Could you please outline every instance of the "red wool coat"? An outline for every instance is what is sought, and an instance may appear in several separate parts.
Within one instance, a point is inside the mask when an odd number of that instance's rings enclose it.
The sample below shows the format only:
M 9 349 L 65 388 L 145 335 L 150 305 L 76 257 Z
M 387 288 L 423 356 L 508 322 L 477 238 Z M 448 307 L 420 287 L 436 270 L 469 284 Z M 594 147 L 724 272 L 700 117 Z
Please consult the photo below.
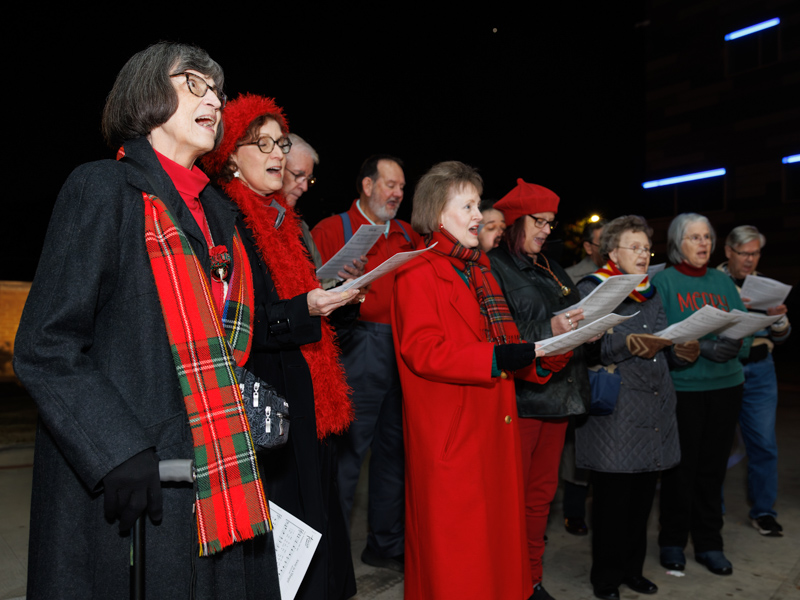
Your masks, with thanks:
M 513 379 L 491 378 L 493 344 L 485 341 L 482 319 L 476 297 L 447 260 L 429 251 L 401 268 L 396 277 L 392 306 L 392 326 L 404 399 L 404 431 L 406 471 L 405 598 L 441 600 L 471 598 L 506 600 L 527 600 L 533 591 L 527 560 L 520 447 Z

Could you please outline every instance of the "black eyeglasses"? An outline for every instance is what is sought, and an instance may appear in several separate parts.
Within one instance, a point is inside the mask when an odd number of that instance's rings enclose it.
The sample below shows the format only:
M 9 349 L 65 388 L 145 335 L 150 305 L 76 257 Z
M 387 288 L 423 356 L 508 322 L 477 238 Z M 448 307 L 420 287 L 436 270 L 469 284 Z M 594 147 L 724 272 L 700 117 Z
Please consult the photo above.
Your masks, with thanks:
M 733 252 L 737 255 L 742 257 L 751 259 L 760 257 L 761 251 L 749 252 L 745 252 L 736 250 L 732 246 L 728 246 L 731 250 Z
M 185 72 L 177 73 L 170 75 L 170 78 L 184 75 L 186 78 L 187 87 L 192 94 L 203 99 L 209 89 L 215 94 L 221 103 L 220 110 L 224 108 L 226 104 L 227 98 L 225 94 L 215 86 L 210 85 L 201 77 L 197 74 L 186 71 Z
M 287 168 L 284 169 L 291 174 L 297 183 L 301 184 L 307 182 L 309 187 L 313 186 L 316 182 L 316 178 L 313 174 L 311 175 L 306 175 L 302 172 L 296 173 L 292 171 Z
M 533 219 L 537 228 L 542 229 L 545 225 L 549 225 L 551 231 L 557 227 L 558 221 L 556 220 L 549 221 L 545 219 L 537 217 L 533 215 L 527 215 Z
M 248 145 L 256 145 L 262 153 L 268 154 L 271 153 L 276 144 L 279 147 L 283 154 L 288 154 L 292 146 L 292 142 L 289 138 L 281 136 L 277 141 L 268 136 L 264 136 L 253 142 L 238 144 L 237 147 Z

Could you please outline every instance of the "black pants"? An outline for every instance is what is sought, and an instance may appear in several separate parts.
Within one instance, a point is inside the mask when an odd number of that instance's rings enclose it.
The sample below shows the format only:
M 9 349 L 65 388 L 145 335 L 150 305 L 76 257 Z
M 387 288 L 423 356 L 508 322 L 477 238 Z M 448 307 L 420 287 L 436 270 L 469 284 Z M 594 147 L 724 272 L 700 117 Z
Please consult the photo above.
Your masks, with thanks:
M 678 466 L 663 473 L 660 500 L 661 504 L 659 546 L 685 547 L 691 532 L 695 553 L 723 549 L 721 530 L 723 526 L 721 492 L 742 399 L 742 384 L 734 387 L 702 392 L 677 392 L 677 418 L 682 459 Z
M 647 548 L 647 524 L 655 493 L 658 472 L 628 473 L 595 472 L 591 476 L 593 491 L 592 514 L 592 545 L 593 559 L 591 573 L 591 582 L 594 587 L 618 587 L 625 578 L 641 576 Z

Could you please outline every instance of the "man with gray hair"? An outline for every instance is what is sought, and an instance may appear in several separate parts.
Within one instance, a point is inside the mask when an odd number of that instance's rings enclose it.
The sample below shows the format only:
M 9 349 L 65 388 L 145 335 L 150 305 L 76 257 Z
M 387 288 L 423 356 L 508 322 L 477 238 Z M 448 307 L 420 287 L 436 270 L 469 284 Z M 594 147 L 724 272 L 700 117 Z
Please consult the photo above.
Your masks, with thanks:
M 292 144 L 291 149 L 286 158 L 284 173 L 282 192 L 287 204 L 294 209 L 298 200 L 317 181 L 313 173 L 315 165 L 319 164 L 319 156 L 315 149 L 297 134 L 291 132 L 288 136 Z M 321 259 L 306 222 L 301 219 L 301 226 L 304 241 L 310 253 L 316 268 L 322 266 Z
M 748 493 L 752 506 L 749 516 L 754 527 L 764 536 L 778 537 L 783 535 L 781 525 L 777 523 L 774 506 L 777 496 L 777 443 L 775 429 L 777 401 L 777 380 L 772 354 L 775 345 L 787 340 L 790 330 L 785 303 L 766 310 L 767 315 L 783 315 L 780 319 L 767 328 L 756 333 L 748 357 L 741 360 L 745 378 L 742 404 L 739 420 L 740 428 L 748 456 Z M 743 225 L 732 230 L 726 239 L 725 250 L 727 261 L 719 265 L 718 269 L 728 274 L 740 289 L 747 275 L 759 275 L 756 270 L 766 239 L 755 226 Z
M 578 263 L 565 269 L 575 285 L 585 276 L 594 272 L 606 263 L 600 251 L 599 241 L 606 223 L 603 218 L 593 222 L 588 222 L 584 227 L 582 234 L 582 246 L 586 256 Z

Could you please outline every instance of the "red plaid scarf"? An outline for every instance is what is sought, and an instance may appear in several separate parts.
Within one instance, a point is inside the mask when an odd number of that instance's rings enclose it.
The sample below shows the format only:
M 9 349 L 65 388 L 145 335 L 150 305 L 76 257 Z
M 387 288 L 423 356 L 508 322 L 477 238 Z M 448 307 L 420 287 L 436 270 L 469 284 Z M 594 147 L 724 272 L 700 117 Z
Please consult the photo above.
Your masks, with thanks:
M 245 223 L 252 232 L 258 249 L 268 269 L 280 299 L 289 299 L 308 292 L 320 285 L 304 244 L 298 218 L 292 207 L 288 206 L 279 194 L 261 196 L 236 179 L 221 184 L 225 192 L 237 205 L 243 214 Z M 308 365 L 313 385 L 317 438 L 323 439 L 332 433 L 344 433 L 353 419 L 354 413 L 343 369 L 338 359 L 339 353 L 335 344 L 333 330 L 327 318 L 322 318 L 320 342 L 302 345 L 300 349 Z M 273 198 L 285 209 L 285 217 L 279 227 L 275 228 L 276 210 L 268 206 Z
M 470 285 L 475 289 L 481 313 L 484 319 L 484 328 L 487 341 L 503 344 L 520 342 L 520 336 L 503 294 L 491 273 L 489 259 L 479 248 L 469 249 L 460 244 L 449 232 L 440 227 L 440 230 L 426 236 L 426 245 L 437 244 L 431 251 L 446 258 L 460 271 L 465 271 Z
M 234 360 L 243 365 L 249 355 L 253 312 L 252 275 L 241 240 L 235 232 L 233 247 L 233 265 L 222 321 L 215 308 L 208 280 L 183 231 L 177 226 L 163 202 L 156 196 L 144 194 L 146 244 L 161 303 L 165 323 L 194 441 L 196 480 L 196 510 L 201 557 L 213 554 L 234 543 L 268 531 L 272 527 L 265 497 L 259 477 L 255 453 L 237 382 L 233 373 Z
M 601 283 L 605 281 L 610 277 L 624 274 L 613 261 L 609 259 L 607 263 L 595 272 L 586 276 L 592 278 Z M 655 288 L 651 286 L 648 276 L 630 293 L 628 297 L 637 302 L 643 302 L 651 298 L 655 292 Z

